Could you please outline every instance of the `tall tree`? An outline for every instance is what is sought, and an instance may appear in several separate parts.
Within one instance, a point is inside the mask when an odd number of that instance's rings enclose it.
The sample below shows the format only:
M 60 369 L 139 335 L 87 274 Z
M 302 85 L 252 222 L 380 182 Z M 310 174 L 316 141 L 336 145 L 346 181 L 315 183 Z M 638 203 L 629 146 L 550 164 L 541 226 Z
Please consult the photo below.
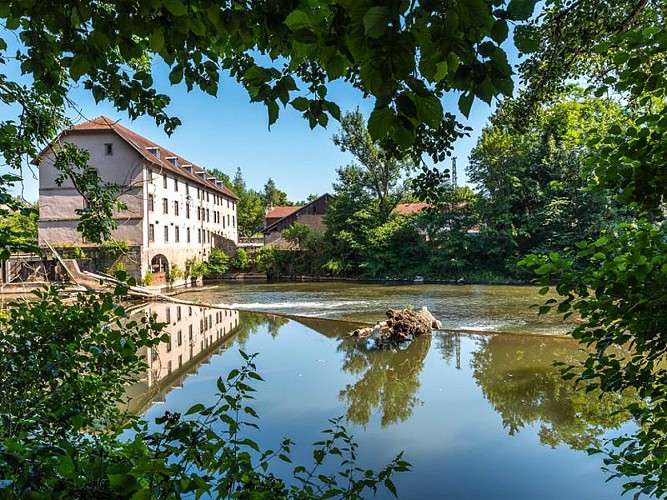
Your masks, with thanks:
M 414 164 L 411 158 L 406 156 L 402 159 L 398 159 L 383 148 L 379 142 L 373 139 L 366 126 L 362 113 L 358 110 L 344 114 L 341 123 L 341 127 L 338 133 L 333 136 L 333 141 L 342 151 L 351 153 L 357 162 L 353 164 L 358 170 L 357 178 L 360 184 L 360 188 L 364 190 L 373 198 L 377 200 L 381 216 L 386 220 L 393 209 L 406 193 L 405 177 L 407 173 L 414 169 Z
M 278 189 L 273 179 L 269 177 L 263 188 L 261 195 L 262 201 L 265 207 L 286 206 L 292 205 L 292 203 L 288 200 L 287 195 L 284 191 Z
M 529 124 L 514 125 L 515 102 L 507 100 L 493 116 L 490 125 L 485 128 L 471 156 L 467 172 L 471 182 L 477 185 L 482 195 L 481 206 L 484 220 L 483 235 L 487 240 L 487 245 L 495 250 L 500 261 L 508 259 L 512 266 L 517 257 L 532 251 L 554 251 L 573 245 L 579 240 L 599 234 L 600 230 L 616 222 L 611 205 L 611 194 L 587 188 L 592 177 L 586 174 L 584 162 L 590 150 L 586 144 L 594 128 L 596 134 L 624 121 L 623 115 L 617 103 L 607 99 L 585 97 L 579 90 L 573 90 L 536 110 Z

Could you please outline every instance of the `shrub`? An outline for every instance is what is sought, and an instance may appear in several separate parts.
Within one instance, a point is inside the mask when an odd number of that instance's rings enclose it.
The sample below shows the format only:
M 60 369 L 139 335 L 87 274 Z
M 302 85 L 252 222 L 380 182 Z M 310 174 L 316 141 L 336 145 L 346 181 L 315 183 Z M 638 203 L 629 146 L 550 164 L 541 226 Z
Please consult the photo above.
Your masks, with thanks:
M 148 271 L 144 276 L 142 280 L 143 285 L 148 286 L 149 286 L 153 283 L 154 279 L 154 275 L 152 272 Z
M 122 240 L 118 240 L 113 238 L 109 238 L 101 243 L 99 247 L 100 251 L 108 255 L 115 256 L 125 253 L 129 252 L 129 245 L 126 241 Z
M 247 252 L 243 248 L 239 248 L 236 252 L 233 262 L 233 267 L 238 270 L 243 271 L 249 268 L 250 263 L 249 258 Z
M 208 271 L 207 275 L 210 274 L 215 274 L 219 275 L 223 274 L 228 271 L 229 265 L 229 256 L 221 249 L 217 248 L 213 248 L 210 253 L 207 265 Z

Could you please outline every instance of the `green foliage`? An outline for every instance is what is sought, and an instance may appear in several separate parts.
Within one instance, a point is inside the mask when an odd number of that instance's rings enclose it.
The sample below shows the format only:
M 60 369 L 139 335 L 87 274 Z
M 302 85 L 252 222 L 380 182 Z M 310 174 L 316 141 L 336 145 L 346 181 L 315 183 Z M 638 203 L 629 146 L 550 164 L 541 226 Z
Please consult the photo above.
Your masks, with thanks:
M 118 240 L 113 238 L 109 238 L 104 241 L 100 244 L 99 249 L 104 253 L 111 256 L 116 256 L 127 253 L 129 250 L 129 245 L 126 241 L 122 240 Z
M 309 226 L 300 222 L 296 222 L 282 232 L 282 238 L 295 248 L 305 248 L 309 241 L 316 237 L 316 232 Z
M 238 270 L 243 271 L 248 269 L 250 265 L 250 261 L 247 252 L 242 248 L 238 248 L 235 254 L 232 264 L 234 268 Z
M 608 130 L 626 120 L 617 104 L 607 99 L 587 97 L 576 89 L 555 98 L 548 104 L 536 110 L 530 122 L 515 126 L 513 122 L 517 104 L 507 99 L 493 117 L 490 126 L 485 128 L 471 156 L 471 161 L 467 170 L 470 180 L 479 186 L 482 197 L 479 202 L 480 215 L 485 223 L 482 227 L 481 236 L 486 247 L 493 250 L 495 260 L 516 273 L 512 266 L 521 257 L 532 251 L 554 251 L 573 244 L 580 239 L 594 236 L 620 219 L 612 207 L 611 193 L 588 188 L 594 177 L 586 170 L 585 161 L 593 149 L 586 145 L 591 135 L 604 136 Z
M 217 248 L 213 248 L 210 253 L 208 258 L 207 267 L 207 275 L 210 274 L 221 275 L 227 272 L 229 265 L 229 256 L 221 249 Z
M 143 278 L 142 279 L 142 284 L 145 286 L 151 286 L 155 278 L 153 272 L 149 271 L 145 273 Z
M 74 245 L 72 248 L 72 253 L 75 259 L 82 259 L 86 258 L 86 255 L 83 249 L 80 245 Z
M 373 139 L 372 134 L 367 128 L 362 113 L 358 110 L 346 114 L 342 118 L 340 131 L 333 136 L 333 141 L 342 151 L 351 153 L 357 162 L 345 168 L 357 170 L 355 176 L 358 183 L 357 191 L 365 191 L 367 195 L 377 200 L 381 215 L 385 221 L 392 210 L 405 193 L 406 187 L 403 181 L 406 175 L 414 169 L 415 165 L 409 157 L 399 160 L 387 150 L 382 147 L 378 141 Z
M 38 242 L 37 227 L 37 222 L 39 217 L 38 206 L 32 206 L 8 195 L 4 206 L 0 205 L 0 256 L 7 257 L 11 253 L 36 251 Z M 0 189 L 3 183 L 0 180 Z
M 170 267 L 169 271 L 168 280 L 170 284 L 172 284 L 179 279 L 184 277 L 184 273 L 179 268 L 176 264 L 172 264 Z

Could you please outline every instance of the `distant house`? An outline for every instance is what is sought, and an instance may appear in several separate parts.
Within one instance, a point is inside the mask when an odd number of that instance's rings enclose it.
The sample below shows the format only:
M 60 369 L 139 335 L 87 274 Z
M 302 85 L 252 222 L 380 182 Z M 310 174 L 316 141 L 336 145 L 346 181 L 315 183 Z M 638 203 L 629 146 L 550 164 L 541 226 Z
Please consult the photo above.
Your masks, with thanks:
M 323 233 L 326 231 L 326 225 L 324 221 L 324 216 L 328 209 L 328 205 L 332 198 L 330 194 L 326 193 L 309 203 L 303 206 L 279 207 L 275 207 L 267 211 L 265 218 L 265 226 L 262 231 L 264 235 L 264 239 L 265 245 L 283 246 L 285 243 L 282 237 L 282 232 L 296 222 L 304 224 L 308 226 L 316 232 Z
M 392 210 L 392 214 L 409 215 L 418 213 L 427 208 L 431 207 L 432 204 L 420 202 L 422 203 L 405 203 L 399 204 Z
M 71 245 L 94 246 L 83 239 L 77 228 L 79 217 L 75 210 L 84 208 L 86 202 L 69 180 L 61 184 L 55 183 L 59 173 L 55 168 L 53 147 L 61 143 L 72 143 L 89 152 L 89 170 L 100 177 L 103 183 L 113 183 L 123 188 L 119 197 L 127 208 L 113 215 L 119 227 L 113 231 L 113 237 L 135 247 L 140 258 L 139 271 L 143 277 L 149 271 L 155 276 L 155 284 L 165 283 L 173 264 L 184 270 L 187 259 L 205 259 L 212 248 L 230 242 L 236 246 L 238 239 L 236 204 L 238 197 L 210 173 L 168 149 L 147 139 L 106 117 L 99 117 L 62 132 L 54 144 L 46 148 L 32 162 L 39 167 L 40 216 L 38 232 L 40 245 L 51 244 L 55 246 Z

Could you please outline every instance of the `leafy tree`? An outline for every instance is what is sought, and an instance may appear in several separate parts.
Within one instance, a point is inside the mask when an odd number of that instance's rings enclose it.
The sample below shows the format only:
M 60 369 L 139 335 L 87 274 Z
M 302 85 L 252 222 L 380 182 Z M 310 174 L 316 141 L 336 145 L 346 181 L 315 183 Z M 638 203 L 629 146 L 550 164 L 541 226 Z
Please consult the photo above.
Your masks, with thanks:
M 225 186 L 231 190 L 235 189 L 234 188 L 232 181 L 229 175 L 216 168 L 207 171 L 218 180 L 224 183 Z
M 264 225 L 264 217 L 265 211 L 262 199 L 256 191 L 247 188 L 241 169 L 239 166 L 232 181 L 232 190 L 236 193 L 239 198 L 237 205 L 237 217 L 239 233 L 243 236 L 251 236 L 261 230 Z
M 261 197 L 264 207 L 285 206 L 289 206 L 293 204 L 288 200 L 287 195 L 284 191 L 282 191 L 277 188 L 273 179 L 269 178 L 265 185 L 261 194 Z
M 302 223 L 296 222 L 282 232 L 282 238 L 296 248 L 305 248 L 305 247 L 309 240 L 315 237 L 315 231 L 309 226 Z
M 230 257 L 221 249 L 217 248 L 213 248 L 209 254 L 207 264 L 208 272 L 217 275 L 221 275 L 227 272 L 229 265 Z
M 14 197 L 8 197 L 6 201 L 10 202 L 4 207 L 0 207 L 0 250 L 5 249 L 7 254 L 16 252 L 29 251 L 37 247 L 37 224 L 39 216 L 39 209 L 37 205 L 32 206 Z
M 406 188 L 404 180 L 406 174 L 414 168 L 412 160 L 407 157 L 401 161 L 383 148 L 380 143 L 374 140 L 366 127 L 362 113 L 358 110 L 345 114 L 341 122 L 341 127 L 338 133 L 333 136 L 333 141 L 344 152 L 350 152 L 358 163 L 350 165 L 358 168 L 358 179 L 360 189 L 366 191 L 370 197 L 376 200 L 383 220 L 387 220 L 392 210 L 405 194 Z
M 250 261 L 247 252 L 243 248 L 239 248 L 236 252 L 232 263 L 233 267 L 237 269 L 242 271 L 248 269 L 250 265 Z
M 514 101 L 506 100 L 491 120 L 491 125 L 485 128 L 474 150 L 467 170 L 470 180 L 478 186 L 482 195 L 480 208 L 484 223 L 482 234 L 486 246 L 495 249 L 496 259 L 511 265 L 518 257 L 533 251 L 554 251 L 573 244 L 578 240 L 598 234 L 602 228 L 612 225 L 616 220 L 611 204 L 610 193 L 587 189 L 592 176 L 586 174 L 584 164 L 586 156 L 591 150 L 587 148 L 587 140 L 592 133 L 599 134 L 624 121 L 619 107 L 611 100 L 586 97 L 580 91 L 574 90 L 536 110 L 529 124 L 521 124 L 520 129 L 513 125 Z

